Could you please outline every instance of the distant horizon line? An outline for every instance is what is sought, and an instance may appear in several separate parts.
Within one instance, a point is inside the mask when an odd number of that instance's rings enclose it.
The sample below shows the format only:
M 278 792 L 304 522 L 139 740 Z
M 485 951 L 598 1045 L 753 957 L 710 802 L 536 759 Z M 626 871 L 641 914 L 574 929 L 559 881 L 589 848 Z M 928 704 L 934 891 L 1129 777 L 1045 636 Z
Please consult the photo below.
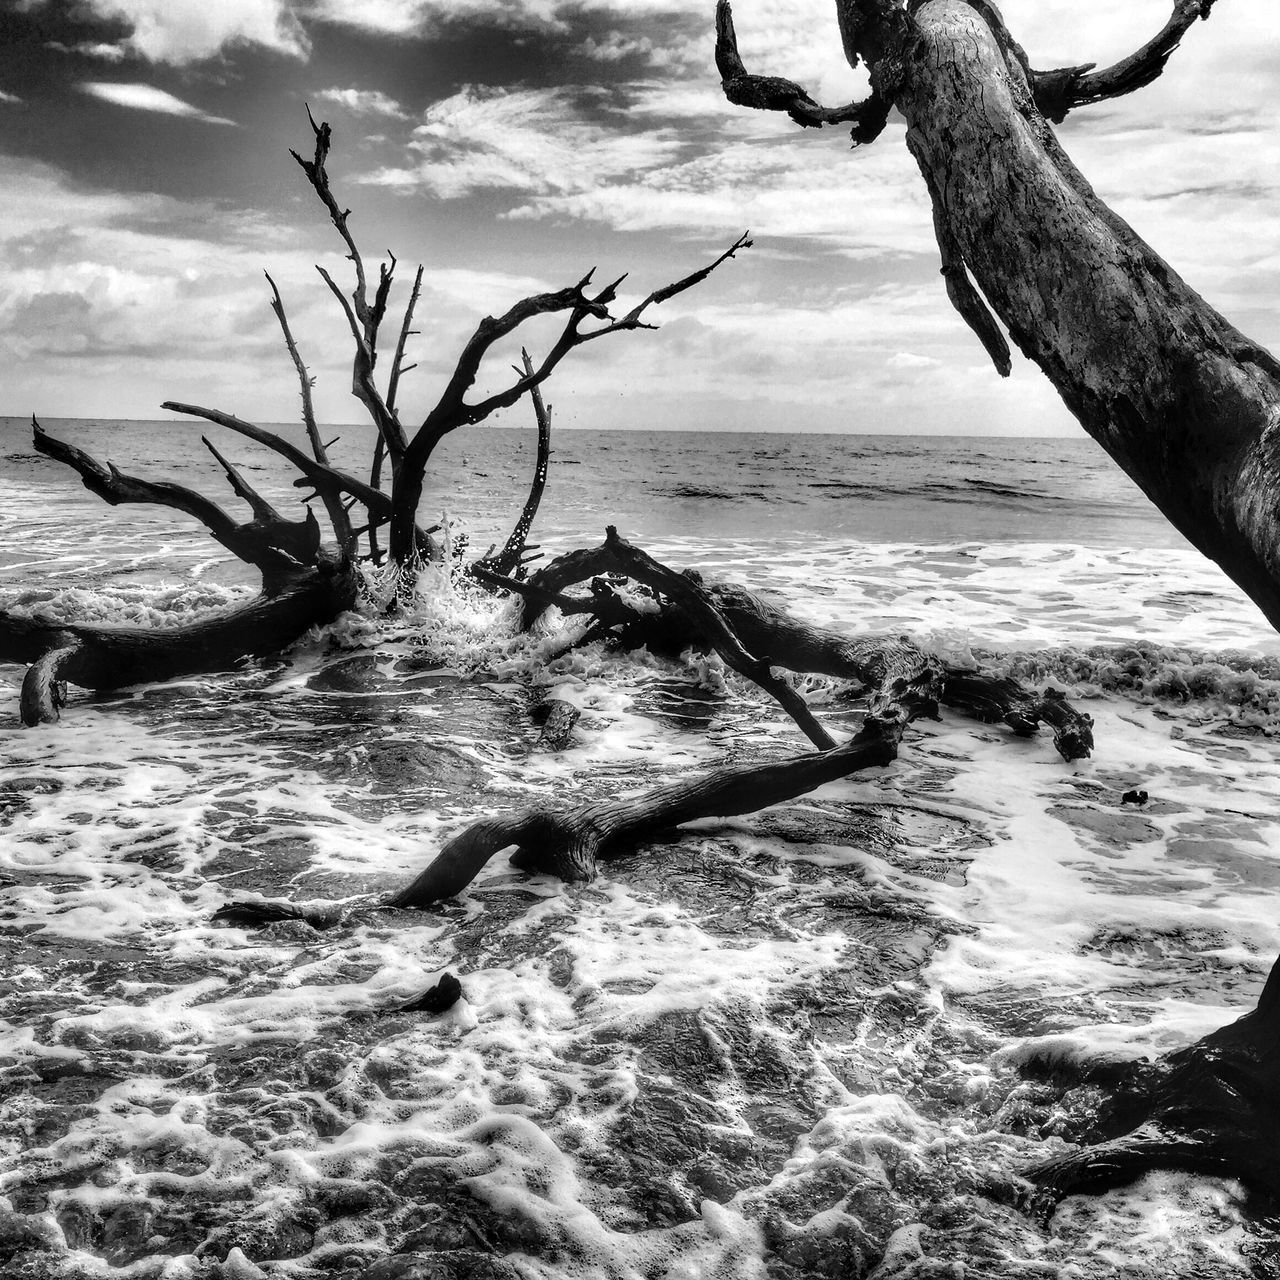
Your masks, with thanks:
M 714 426 L 700 427 L 608 427 L 566 424 L 553 424 L 553 434 L 564 432 L 604 434 L 631 434 L 654 433 L 667 434 L 822 435 L 873 438 L 923 437 L 989 439 L 1090 439 L 1082 427 L 1070 432 L 1040 432 L 1032 433 L 961 431 L 890 431 L 824 430 L 820 428 L 755 427 L 750 429 Z M 202 419 L 180 416 L 165 418 L 49 415 L 44 417 L 36 414 L 36 418 L 43 423 L 66 422 L 142 425 L 201 425 L 203 429 L 219 425 Z M 537 427 L 532 424 L 518 426 L 488 422 L 457 427 L 450 435 L 463 431 L 502 431 L 535 432 Z M 375 432 L 374 424 L 367 422 L 319 422 L 318 426 L 325 430 L 355 430 Z M 260 419 L 255 424 L 267 428 L 284 428 L 303 431 L 305 426 L 299 421 L 275 421 Z M 0 422 L 19 422 L 29 427 L 33 414 L 0 414 Z

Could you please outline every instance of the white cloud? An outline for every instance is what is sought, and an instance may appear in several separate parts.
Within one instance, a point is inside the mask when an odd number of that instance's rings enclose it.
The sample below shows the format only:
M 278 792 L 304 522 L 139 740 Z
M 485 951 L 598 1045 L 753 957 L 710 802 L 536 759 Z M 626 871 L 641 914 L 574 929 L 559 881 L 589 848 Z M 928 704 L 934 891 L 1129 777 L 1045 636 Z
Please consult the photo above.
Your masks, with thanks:
M 665 129 L 626 133 L 620 120 L 604 119 L 597 96 L 596 121 L 588 118 L 587 106 L 592 90 L 547 89 L 510 91 L 470 87 L 430 107 L 409 146 L 422 157 L 410 168 L 387 168 L 365 176 L 363 182 L 400 187 L 422 187 L 448 199 L 483 190 L 510 190 L 526 193 L 580 193 L 594 189 L 600 182 L 660 166 L 676 159 L 684 145 L 673 131 Z
M 14 104 L 18 104 L 23 101 L 19 96 L 0 90 L 0 103 Z
M 123 62 L 129 55 L 128 50 L 122 45 L 99 42 L 82 42 L 70 46 L 58 41 L 50 41 L 47 46 L 60 52 L 77 54 L 112 63 Z
M 352 88 L 331 88 L 317 92 L 316 98 L 342 107 L 356 115 L 374 115 L 404 120 L 410 118 L 397 101 L 381 91 Z
M 288 0 L 86 0 L 87 8 L 100 17 L 124 21 L 131 29 L 123 45 L 130 51 L 152 62 L 182 65 L 215 57 L 236 44 L 251 44 L 293 57 L 306 57 L 309 51 L 309 41 Z
M 82 92 L 112 104 L 129 108 L 195 119 L 208 123 L 227 125 L 235 125 L 234 121 L 207 113 L 197 107 L 153 86 L 136 83 L 85 82 L 78 86 Z

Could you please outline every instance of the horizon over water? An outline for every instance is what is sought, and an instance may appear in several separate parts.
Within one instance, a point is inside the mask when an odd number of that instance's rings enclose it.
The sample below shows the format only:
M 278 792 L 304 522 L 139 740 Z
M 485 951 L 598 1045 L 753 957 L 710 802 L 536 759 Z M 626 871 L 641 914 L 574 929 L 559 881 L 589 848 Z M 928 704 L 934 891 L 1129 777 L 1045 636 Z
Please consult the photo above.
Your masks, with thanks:
M 902 1280 L 962 1263 L 985 1280 L 1261 1280 L 1280 1239 L 1235 1180 L 1161 1171 L 1103 1195 L 1070 1197 L 1046 1220 L 1024 1212 L 1026 1168 L 1069 1151 L 1098 1100 L 1052 1074 L 1022 1078 L 1017 1064 L 1146 1059 L 1186 1045 L 1251 1008 L 1280 949 L 1280 640 L 1241 591 L 1187 543 L 1087 438 L 555 431 L 548 487 L 531 537 L 548 555 L 601 542 L 607 523 L 670 565 L 745 584 L 801 618 L 849 634 L 905 634 L 944 656 L 1061 689 L 1096 721 L 1094 758 L 1065 764 L 1046 732 L 1030 738 L 950 713 L 911 724 L 898 759 L 756 814 L 702 820 L 617 853 L 589 885 L 520 874 L 495 856 L 460 898 L 423 911 L 363 911 L 325 930 L 289 919 L 260 930 L 213 927 L 212 912 L 237 896 L 356 904 L 401 886 L 469 823 L 515 809 L 615 800 L 724 766 L 782 760 L 813 749 L 777 706 L 711 656 L 664 659 L 566 643 L 582 619 L 521 635 L 513 606 L 426 567 L 417 605 L 389 616 L 373 576 L 368 601 L 274 660 L 98 696 L 73 687 L 61 724 L 23 731 L 16 717 L 21 667 L 0 670 L 0 1165 L 0 1270 L 15 1216 L 40 1239 L 40 1280 L 360 1280 L 439 1276 L 517 1280 Z M 34 453 L 26 419 L 0 419 L 0 606 L 53 619 L 164 627 L 248 598 L 257 583 L 190 519 L 156 506 L 105 506 L 66 468 Z M 207 423 L 49 419 L 45 429 L 132 474 L 184 483 L 242 512 L 200 438 L 205 432 L 288 515 L 300 498 L 276 456 Z M 433 461 L 421 520 L 445 514 L 476 555 L 509 533 L 527 494 L 536 436 L 529 427 L 454 432 Z M 799 676 L 793 683 L 838 739 L 857 731 L 863 704 L 845 683 Z M 582 715 L 566 750 L 539 752 L 529 708 L 546 696 L 568 700 Z M 464 997 L 441 1016 L 402 1009 L 450 971 Z M 360 465 L 370 431 L 351 427 L 333 452 L 339 466 Z

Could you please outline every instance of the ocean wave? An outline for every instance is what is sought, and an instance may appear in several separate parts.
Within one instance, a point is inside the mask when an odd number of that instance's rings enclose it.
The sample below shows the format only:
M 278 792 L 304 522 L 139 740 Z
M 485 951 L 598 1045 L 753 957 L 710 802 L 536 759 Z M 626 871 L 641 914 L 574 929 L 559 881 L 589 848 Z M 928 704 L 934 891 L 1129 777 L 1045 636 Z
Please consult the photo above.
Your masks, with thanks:
M 1193 720 L 1224 717 L 1234 725 L 1272 735 L 1280 732 L 1280 658 L 1237 650 L 1207 651 L 1144 643 L 1119 646 L 1064 647 L 1024 652 L 973 651 L 972 656 L 980 665 L 1034 684 L 1059 684 L 1081 697 L 1119 696 L 1135 701 L 1187 708 Z

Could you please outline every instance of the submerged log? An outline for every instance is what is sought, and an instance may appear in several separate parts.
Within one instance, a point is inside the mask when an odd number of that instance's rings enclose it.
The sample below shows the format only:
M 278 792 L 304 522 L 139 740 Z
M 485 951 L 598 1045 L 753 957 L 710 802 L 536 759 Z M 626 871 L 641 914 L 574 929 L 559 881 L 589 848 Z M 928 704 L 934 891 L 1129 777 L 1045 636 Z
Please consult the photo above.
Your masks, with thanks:
M 242 606 L 213 612 L 181 626 L 151 628 L 46 622 L 11 612 L 0 613 L 0 661 L 33 664 L 23 684 L 20 713 L 27 726 L 58 719 L 57 682 L 66 682 L 94 690 L 109 690 L 186 675 L 233 669 L 245 658 L 264 657 L 287 648 L 312 627 L 328 624 L 356 603 L 359 578 L 350 563 L 339 557 L 299 573 L 293 584 L 259 596 Z
M 537 808 L 479 821 L 451 839 L 415 881 L 385 901 L 389 908 L 423 908 L 460 893 L 495 855 L 512 848 L 511 864 L 526 871 L 555 875 L 567 881 L 586 881 L 595 877 L 597 860 L 639 840 L 701 817 L 743 815 L 795 798 L 856 771 L 891 764 L 907 722 L 905 715 L 881 719 L 869 717 L 860 732 L 845 745 L 772 764 L 722 767 L 696 779 L 660 787 L 631 798 L 602 800 L 560 810 Z
M 1035 1208 L 1049 1212 L 1064 1196 L 1078 1192 L 1101 1192 L 1160 1168 L 1236 1178 L 1280 1206 L 1280 961 L 1276 961 L 1255 1009 L 1189 1046 L 1151 1064 L 1139 1064 L 1118 1075 L 1114 1064 L 1081 1073 L 1091 1083 L 1106 1075 L 1116 1087 L 1091 1128 L 1091 1145 L 1029 1170 L 1026 1175 L 1038 1186 Z
M 356 603 L 359 579 L 347 544 L 335 549 L 321 545 L 319 525 L 309 510 L 304 521 L 286 521 L 207 440 L 233 489 L 252 509 L 254 520 L 239 524 L 213 500 L 181 485 L 140 479 L 101 462 L 77 447 L 48 435 L 33 417 L 33 437 L 36 450 L 76 470 L 86 487 L 112 505 L 130 503 L 168 506 L 201 520 L 217 542 L 261 573 L 262 593 L 245 605 L 212 612 L 180 626 L 151 628 L 51 622 L 12 611 L 0 611 L 0 662 L 29 664 L 20 695 L 20 714 L 24 726 L 55 722 L 64 703 L 63 683 L 99 690 L 233 668 L 246 658 L 263 657 L 286 648 L 311 628 L 331 622 Z
M 706 582 L 697 570 L 676 571 L 663 566 L 663 575 L 634 573 L 637 551 L 611 529 L 603 546 L 573 551 L 554 559 L 524 582 L 487 575 L 485 580 L 523 597 L 522 626 L 529 628 L 552 606 L 567 614 L 591 613 L 597 621 L 583 641 L 611 634 L 627 648 L 648 645 L 658 652 L 678 652 L 690 646 L 717 648 L 716 639 L 684 603 L 693 594 L 703 598 L 760 666 L 854 681 L 873 688 L 871 711 L 891 686 L 894 701 L 912 697 L 926 700 L 916 714 L 935 716 L 937 700 L 987 723 L 1005 723 L 1021 736 L 1030 736 L 1042 722 L 1051 726 L 1057 751 L 1068 762 L 1089 757 L 1094 747 L 1092 717 L 1075 709 L 1062 693 L 1051 689 L 1039 694 L 1012 678 L 941 662 L 904 637 L 874 636 L 853 637 L 799 620 L 747 589 L 734 584 Z M 590 598 L 568 596 L 565 590 L 591 577 L 610 572 L 628 573 L 650 586 L 662 585 L 671 597 L 656 612 L 644 612 L 624 602 L 597 577 Z

